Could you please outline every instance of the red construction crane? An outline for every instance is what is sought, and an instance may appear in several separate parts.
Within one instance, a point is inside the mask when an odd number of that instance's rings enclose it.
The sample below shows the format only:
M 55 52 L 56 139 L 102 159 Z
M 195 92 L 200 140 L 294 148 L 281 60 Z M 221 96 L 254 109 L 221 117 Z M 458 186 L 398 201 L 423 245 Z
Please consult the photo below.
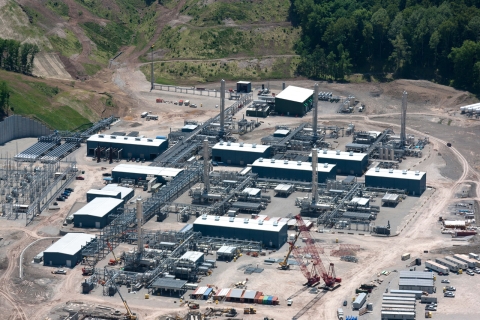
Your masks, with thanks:
M 334 263 L 330 263 L 328 271 L 325 269 L 318 250 L 308 228 L 300 215 L 295 216 L 295 217 L 299 234 L 302 239 L 306 239 L 304 246 L 293 247 L 293 255 L 297 261 L 303 274 L 307 279 L 307 285 L 310 286 L 317 284 L 322 278 L 327 287 L 334 287 L 336 283 L 340 283 L 342 278 L 336 278 L 334 267 Z M 308 266 L 304 258 L 308 259 L 309 264 Z

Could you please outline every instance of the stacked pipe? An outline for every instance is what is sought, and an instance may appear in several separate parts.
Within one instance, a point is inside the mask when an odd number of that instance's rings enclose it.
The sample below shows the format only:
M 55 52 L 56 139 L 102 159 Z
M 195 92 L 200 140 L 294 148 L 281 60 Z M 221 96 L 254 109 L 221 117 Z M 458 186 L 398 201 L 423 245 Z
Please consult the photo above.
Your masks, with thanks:
M 315 142 L 318 138 L 317 127 L 318 107 L 318 85 L 316 82 L 314 88 L 313 111 L 313 120 L 312 125 L 313 135 L 313 139 Z
M 137 243 L 138 253 L 143 252 L 143 237 L 142 233 L 143 217 L 143 212 L 142 207 L 141 198 L 137 198 L 136 202 L 136 206 L 137 226 Z

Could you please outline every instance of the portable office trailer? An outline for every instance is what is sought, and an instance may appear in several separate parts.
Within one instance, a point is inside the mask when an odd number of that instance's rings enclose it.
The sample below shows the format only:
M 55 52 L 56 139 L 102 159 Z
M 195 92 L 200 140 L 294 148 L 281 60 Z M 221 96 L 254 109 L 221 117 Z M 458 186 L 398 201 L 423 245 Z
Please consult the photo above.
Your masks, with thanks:
M 389 304 L 385 303 L 381 305 L 382 310 L 386 308 L 406 309 L 415 310 L 415 305 L 411 305 L 405 304 L 404 305 L 398 304 Z
M 433 261 L 430 260 L 425 262 L 425 267 L 437 272 L 445 274 L 447 274 L 448 276 L 449 270 L 450 269 Z
M 416 299 L 420 299 L 423 293 L 422 291 L 414 290 L 390 290 L 391 295 L 392 294 L 405 295 L 414 295 Z M 423 271 L 422 273 L 424 273 Z
M 436 262 L 441 265 L 445 266 L 445 267 L 449 268 L 450 271 L 453 272 L 457 273 L 459 269 L 458 265 L 452 262 L 448 261 L 444 259 L 438 258 L 436 258 L 435 261 Z
M 382 311 L 381 314 L 381 320 L 395 320 L 399 319 L 404 320 L 414 320 L 415 318 L 415 312 L 406 312 L 388 311 Z
M 356 310 L 360 309 L 366 301 L 367 294 L 365 293 L 360 293 L 356 298 L 353 303 L 353 308 Z
M 401 300 L 392 300 L 386 299 L 388 300 L 382 300 L 382 303 L 385 304 L 405 305 L 411 305 L 415 306 L 416 304 L 416 300 L 403 301 Z
M 479 260 L 479 255 L 474 253 L 469 253 L 469 258 L 477 260 Z
M 470 258 L 466 255 L 462 254 L 455 254 L 453 257 L 465 262 L 468 266 L 470 268 L 480 267 L 480 261 L 475 260 Z
M 465 262 L 455 258 L 451 256 L 446 256 L 445 259 L 446 260 L 452 263 L 457 265 L 460 269 L 466 270 L 468 268 L 468 264 Z
M 437 303 L 437 297 L 433 296 L 422 296 L 421 299 L 421 303 Z
M 385 295 L 382 299 L 384 300 L 382 301 L 393 301 L 410 302 L 414 302 L 415 304 L 416 300 L 415 297 L 387 297 L 389 296 L 385 297 Z
M 414 294 L 410 294 L 394 293 L 386 293 L 382 295 L 384 296 L 382 297 L 392 297 L 409 298 L 415 298 L 416 300 L 416 295 Z

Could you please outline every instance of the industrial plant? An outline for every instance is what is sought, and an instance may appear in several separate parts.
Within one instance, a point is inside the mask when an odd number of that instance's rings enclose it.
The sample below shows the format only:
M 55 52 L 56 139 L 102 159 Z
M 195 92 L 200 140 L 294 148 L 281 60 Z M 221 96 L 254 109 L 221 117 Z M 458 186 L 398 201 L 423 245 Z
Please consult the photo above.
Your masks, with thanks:
M 362 261 L 362 241 L 394 242 L 435 192 L 429 183 L 426 170 L 418 169 L 418 164 L 434 155 L 429 137 L 407 129 L 407 93 L 403 91 L 399 123 L 391 126 L 359 126 L 347 114 L 362 112 L 365 107 L 351 95 L 343 97 L 320 91 L 318 83 L 312 89 L 283 84 L 283 90 L 275 96 L 264 86 L 255 98 L 251 82 L 241 81 L 230 92 L 221 80 L 217 115 L 205 121 L 188 119 L 165 135 L 130 130 L 121 118 L 104 118 L 83 132 L 41 132 L 37 142 L 12 156 L 0 156 L 0 192 L 1 212 L 5 219 L 23 221 L 26 226 L 35 225 L 44 211 L 55 211 L 65 204 L 68 209 L 58 236 L 45 249 L 35 253 L 34 261 L 57 276 L 80 272 L 84 277 L 77 284 L 85 299 L 117 297 L 124 307 L 116 311 L 94 311 L 94 307 L 70 308 L 64 319 L 140 319 L 144 312 L 138 308 L 138 299 L 153 300 L 170 312 L 174 303 L 177 311 L 168 319 L 206 319 L 256 314 L 266 319 L 284 306 L 299 319 L 317 305 L 341 292 L 349 266 Z M 347 292 L 332 312 L 337 319 L 420 319 L 417 302 L 437 294 L 439 278 L 432 271 L 442 274 L 457 273 L 478 267 L 478 260 L 456 254 L 424 259 L 425 273 L 420 257 L 401 256 L 403 265 L 413 258 L 412 264 L 397 272 L 372 269 L 378 275 L 352 292 Z M 475 207 L 465 205 L 465 220 L 442 219 L 443 228 L 452 238 L 477 234 L 471 227 Z M 341 122 L 322 119 L 322 103 L 334 104 Z M 288 278 L 296 289 L 287 291 L 274 288 L 274 283 L 283 281 Z M 375 288 L 382 288 L 378 296 L 382 303 L 374 306 Z M 261 127 L 271 119 L 278 121 L 267 130 Z

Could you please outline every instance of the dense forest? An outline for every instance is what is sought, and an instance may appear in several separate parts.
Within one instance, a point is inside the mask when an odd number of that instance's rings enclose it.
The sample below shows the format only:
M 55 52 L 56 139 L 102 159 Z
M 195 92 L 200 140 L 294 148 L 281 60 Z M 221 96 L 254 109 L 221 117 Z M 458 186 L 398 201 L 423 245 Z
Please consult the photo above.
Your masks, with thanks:
M 32 73 L 34 57 L 39 51 L 38 45 L 27 43 L 22 44 L 18 41 L 10 39 L 4 39 L 0 38 L 0 68 L 9 71 L 21 73 L 29 75 Z
M 480 93 L 480 0 L 291 0 L 292 4 L 290 14 L 292 22 L 302 27 L 302 35 L 296 49 L 302 57 L 300 72 L 309 77 L 323 79 L 342 79 L 351 72 L 370 74 L 392 73 L 397 77 L 431 80 Z

